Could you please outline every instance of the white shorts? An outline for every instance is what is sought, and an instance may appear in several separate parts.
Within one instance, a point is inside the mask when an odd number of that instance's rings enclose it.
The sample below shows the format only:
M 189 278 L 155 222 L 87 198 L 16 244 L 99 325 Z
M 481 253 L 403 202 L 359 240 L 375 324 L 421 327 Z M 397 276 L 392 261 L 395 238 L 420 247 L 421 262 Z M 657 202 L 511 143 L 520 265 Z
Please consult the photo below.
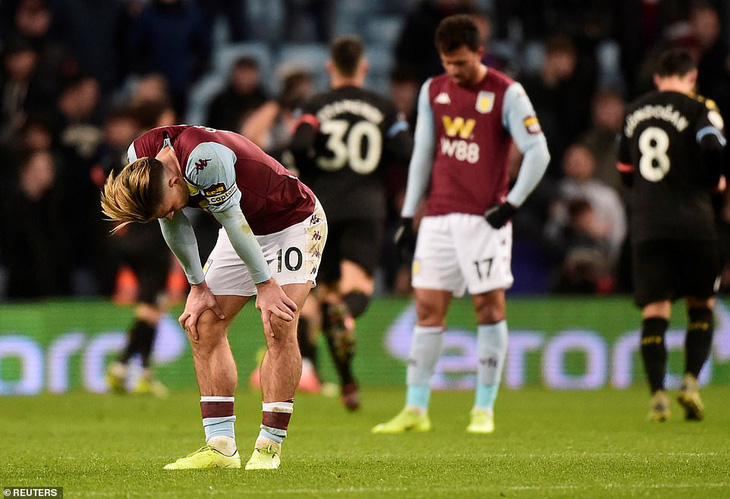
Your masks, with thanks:
M 479 294 L 498 289 L 508 289 L 514 281 L 511 271 L 512 227 L 510 223 L 499 229 L 495 229 L 488 224 L 483 216 L 457 213 L 445 215 L 423 217 L 419 227 L 412 272 L 412 287 L 417 288 L 451 291 L 454 296 L 463 296 L 467 288 L 471 295 Z
M 311 281 L 315 285 L 322 254 L 327 237 L 327 222 L 323 208 L 317 202 L 314 213 L 301 222 L 276 233 L 256 236 L 273 277 L 279 285 L 304 283 Z M 235 251 L 224 229 L 220 229 L 217 242 L 204 267 L 205 280 L 214 295 L 254 296 L 257 292 L 247 267 Z

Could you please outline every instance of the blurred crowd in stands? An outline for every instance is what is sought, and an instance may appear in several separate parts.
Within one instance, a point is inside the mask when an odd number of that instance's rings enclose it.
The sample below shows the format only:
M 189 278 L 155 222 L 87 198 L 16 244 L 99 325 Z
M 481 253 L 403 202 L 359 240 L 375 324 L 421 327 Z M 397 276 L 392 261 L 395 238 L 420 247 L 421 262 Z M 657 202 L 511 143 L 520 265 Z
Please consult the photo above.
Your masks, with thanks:
M 632 288 L 628 258 L 626 195 L 616 170 L 615 135 L 621 129 L 625 104 L 650 88 L 653 56 L 670 45 L 691 48 L 699 60 L 699 92 L 717 102 L 726 119 L 730 108 L 730 0 L 697 2 L 678 0 L 217 0 L 0 0 L 0 171 L 5 191 L 0 198 L 0 300 L 64 296 L 111 296 L 127 282 L 115 262 L 113 239 L 99 209 L 99 189 L 109 171 L 123 165 L 128 144 L 145 129 L 166 124 L 189 123 L 240 132 L 287 165 L 287 144 L 298 106 L 327 85 L 328 42 L 340 34 L 357 34 L 365 40 L 370 68 L 368 86 L 391 97 L 413 125 L 418 91 L 422 81 L 443 71 L 432 39 L 439 20 L 454 13 L 473 13 L 482 29 L 486 64 L 509 74 L 523 84 L 536 109 L 553 158 L 545 179 L 514 219 L 513 293 L 616 293 Z M 380 293 L 409 293 L 408 267 L 386 246 L 378 280 Z M 217 230 L 211 218 L 200 214 L 194 221 L 203 259 L 214 245 Z M 397 221 L 407 171 L 388 174 L 392 225 Z M 717 201 L 718 221 L 726 240 L 730 209 L 721 196 Z M 184 297 L 184 281 L 172 275 L 169 287 Z M 511 164 L 520 165 L 517 151 Z

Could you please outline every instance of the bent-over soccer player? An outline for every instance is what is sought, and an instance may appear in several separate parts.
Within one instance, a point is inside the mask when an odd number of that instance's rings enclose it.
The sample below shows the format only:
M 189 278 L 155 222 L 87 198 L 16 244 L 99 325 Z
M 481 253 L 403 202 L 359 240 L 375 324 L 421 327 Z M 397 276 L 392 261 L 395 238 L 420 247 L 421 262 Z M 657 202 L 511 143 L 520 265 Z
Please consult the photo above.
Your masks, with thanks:
M 121 223 L 159 221 L 164 238 L 184 269 L 191 287 L 180 322 L 189 336 L 201 398 L 200 402 L 206 443 L 201 449 L 168 465 L 164 469 L 241 468 L 234 432 L 234 395 L 237 383 L 237 371 L 227 338 L 228 327 L 245 304 L 256 294 L 255 306 L 260 310 L 267 347 L 261 370 L 263 417 L 255 447 L 245 469 L 274 469 L 280 466 L 281 444 L 286 435 L 293 408 L 293 398 L 301 373 L 301 359 L 298 348 L 296 327 L 299 311 L 315 281 L 327 233 L 325 214 L 312 191 L 281 165 L 244 137 L 235 133 L 196 126 L 172 126 L 152 129 L 135 140 L 128 150 L 129 164 L 117 175 L 108 177 L 102 196 L 102 210 L 108 217 Z M 195 234 L 183 210 L 187 205 L 208 210 L 222 225 L 217 242 L 204 268 L 200 262 Z
M 722 267 L 711 192 L 724 189 L 723 152 L 725 144 L 723 120 L 714 103 L 694 94 L 698 70 L 692 54 L 686 50 L 675 49 L 666 52 L 659 58 L 653 78 L 657 90 L 642 96 L 628 108 L 619 146 L 618 168 L 625 183 L 631 185 L 630 209 L 632 218 L 631 237 L 634 283 L 634 299 L 642 315 L 641 353 L 652 396 L 649 420 L 664 421 L 670 416 L 669 401 L 665 389 L 667 353 L 665 338 L 673 300 L 685 296 L 688 318 L 685 346 L 685 373 L 677 398 L 684 409 L 687 421 L 704 419 L 704 407 L 699 394 L 697 379 L 711 349 L 713 333 L 713 311 L 715 286 Z

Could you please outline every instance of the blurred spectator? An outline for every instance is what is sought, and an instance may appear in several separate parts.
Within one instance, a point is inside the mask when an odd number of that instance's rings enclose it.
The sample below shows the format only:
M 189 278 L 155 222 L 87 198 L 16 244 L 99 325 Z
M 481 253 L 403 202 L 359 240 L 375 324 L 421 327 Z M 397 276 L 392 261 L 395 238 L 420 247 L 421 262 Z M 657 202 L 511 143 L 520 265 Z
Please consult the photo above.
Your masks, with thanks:
M 158 73 L 151 73 L 142 76 L 134 81 L 132 85 L 131 94 L 129 105 L 136 106 L 146 102 L 170 101 L 170 95 L 166 78 L 162 75 Z
M 103 91 L 102 97 L 105 101 L 117 81 L 117 54 L 114 35 L 120 11 L 124 3 L 119 1 L 57 0 L 49 0 L 53 15 L 52 28 L 55 38 L 65 46 L 73 55 L 74 60 L 78 62 L 78 72 L 91 75 L 96 79 Z
M 611 187 L 619 191 L 623 188 L 619 174 L 616 168 L 617 158 L 616 138 L 623 124 L 625 102 L 618 92 L 611 90 L 600 90 L 593 97 L 591 106 L 592 126 L 581 138 L 580 142 L 588 148 L 596 160 L 596 178 Z
M 397 66 L 390 72 L 390 96 L 400 111 L 404 114 L 405 118 L 412 130 L 416 129 L 415 128 L 418 95 L 420 90 L 420 82 L 417 75 L 405 67 Z
M 255 58 L 245 56 L 236 60 L 231 70 L 228 81 L 227 86 L 214 97 L 208 108 L 208 115 L 204 125 L 222 130 L 237 131 L 241 128 L 242 121 L 246 119 L 251 112 L 260 106 L 268 99 L 261 85 L 259 65 Z
M 52 130 L 49 121 L 42 115 L 33 115 L 28 115 L 18 133 L 17 139 L 12 142 L 0 148 L 0 174 L 6 182 L 12 183 L 17 181 L 18 166 L 27 154 L 34 151 L 47 151 L 51 152 L 54 146 Z
M 162 98 L 154 100 L 143 100 L 135 103 L 132 107 L 134 113 L 142 131 L 148 130 L 152 128 L 163 126 L 170 126 L 178 123 L 177 116 L 171 102 L 167 99 Z
M 615 21 L 613 37 L 618 41 L 620 48 L 621 65 L 628 91 L 628 96 L 636 96 L 640 93 L 652 89 L 651 76 L 652 68 L 645 64 L 649 58 L 649 54 L 658 53 L 665 41 L 665 36 L 669 35 L 684 23 L 688 17 L 689 2 L 685 0 L 623 0 L 616 2 L 611 2 L 614 12 L 613 17 Z
M 315 41 L 321 43 L 330 43 L 335 16 L 336 1 L 330 0 L 284 0 L 284 36 L 287 42 L 298 42 Z M 314 32 L 314 38 L 308 37 L 305 28 L 307 20 L 313 24 Z
M 548 237 L 545 227 L 549 220 L 550 208 L 554 203 L 558 190 L 556 181 L 545 176 L 519 209 L 512 220 L 513 240 L 512 262 L 515 281 L 509 293 L 532 295 L 551 291 L 554 286 L 554 267 L 562 262 L 563 249 Z M 510 187 L 514 185 L 523 156 L 514 145 L 509 158 Z
M 117 12 L 112 38 L 116 63 L 115 86 L 123 86 L 132 72 L 135 65 L 128 41 L 130 26 L 134 25 L 141 14 L 148 0 L 122 0 L 120 9 Z
M 56 182 L 56 169 L 53 157 L 48 151 L 35 151 L 28 154 L 20 166 L 17 183 L 11 185 L 4 202 L 2 214 L 3 226 L 3 262 L 8 272 L 8 286 L 7 293 L 10 298 L 26 299 L 68 294 L 68 223 L 61 209 L 62 200 Z
M 595 178 L 596 163 L 595 159 L 587 147 L 581 144 L 574 144 L 568 148 L 564 156 L 563 165 L 565 176 L 559 184 L 559 190 L 560 198 L 557 205 L 554 209 L 547 229 L 554 239 L 557 233 L 563 231 L 569 221 L 568 204 L 577 199 L 586 199 L 590 204 L 594 212 L 588 219 L 594 224 L 589 231 L 594 237 L 604 240 L 608 250 L 608 255 L 612 266 L 617 261 L 622 244 L 626 236 L 626 219 L 625 208 L 620 198 L 615 190 Z
M 493 53 L 491 49 L 491 43 L 493 32 L 493 25 L 491 17 L 484 13 L 478 12 L 473 15 L 479 29 L 481 43 L 485 51 L 482 61 L 487 67 L 491 67 L 504 72 L 512 74 L 516 73 L 516 68 L 512 66 L 508 68 L 508 61 Z
M 0 77 L 0 144 L 9 144 L 14 140 L 25 119 L 27 113 L 44 109 L 51 105 L 53 101 L 51 89 L 47 88 L 37 74 L 38 55 L 28 40 L 16 38 L 7 42 L 2 51 L 2 73 Z
M 577 58 L 576 49 L 572 41 L 564 36 L 555 36 L 546 41 L 544 62 L 538 74 L 526 76 L 522 80 L 525 91 L 530 97 L 547 139 L 551 155 L 551 162 L 547 172 L 549 176 L 556 177 L 560 176 L 560 167 L 563 154 L 568 145 L 576 141 L 579 134 L 588 127 L 591 90 L 583 84 L 583 77 L 577 73 Z
M 53 133 L 49 119 L 44 114 L 32 114 L 27 117 L 20 131 L 20 139 L 21 147 L 28 151 L 47 150 L 51 151 L 54 146 L 53 141 Z
M 697 50 L 699 55 L 698 64 L 698 76 L 697 85 L 699 93 L 716 101 L 726 121 L 730 116 L 730 54 L 721 36 L 722 28 L 717 10 L 708 3 L 703 2 L 694 5 L 691 11 L 690 20 L 694 37 L 697 43 Z
M 222 18 L 225 22 L 228 32 L 228 40 L 231 42 L 238 42 L 243 41 L 249 38 L 248 34 L 250 27 L 248 23 L 247 12 L 247 0 L 204 0 L 199 3 L 208 17 L 210 26 L 215 25 L 216 21 Z
M 608 251 L 605 238 L 598 231 L 599 225 L 596 221 L 596 213 L 590 202 L 582 198 L 576 198 L 568 203 L 567 211 L 568 215 L 568 222 L 559 235 L 558 243 L 563 247 L 564 257 L 560 272 L 560 276 L 555 291 L 563 293 L 606 293 L 612 290 L 613 286 L 610 270 L 611 266 L 609 262 Z
M 311 76 L 306 71 L 299 69 L 292 69 L 285 72 L 283 78 L 283 87 L 277 99 L 268 101 L 250 114 L 243 124 L 241 131 L 243 135 L 288 167 L 293 163 L 283 155 L 289 143 L 293 128 L 297 118 L 296 110 L 315 93 Z
M 103 139 L 102 131 L 97 124 L 99 95 L 100 91 L 98 83 L 93 77 L 83 76 L 69 82 L 59 97 L 54 122 L 55 141 L 59 146 L 63 161 L 63 170 L 59 172 L 59 181 L 64 191 L 63 214 L 67 220 L 75 220 L 68 228 L 68 237 L 71 247 L 72 286 L 74 294 L 96 294 L 97 284 L 93 271 L 93 261 L 101 251 L 101 246 L 105 232 L 99 212 L 98 191 L 92 181 L 91 172 Z
M 441 20 L 453 14 L 472 13 L 476 12 L 471 0 L 424 0 L 417 3 L 411 12 L 406 16 L 401 33 L 395 47 L 395 62 L 398 67 L 406 68 L 416 74 L 421 82 L 432 76 L 440 74 L 443 70 L 439 56 L 433 41 L 436 29 Z
M 38 55 L 37 74 L 47 88 L 54 91 L 60 89 L 61 80 L 78 72 L 78 65 L 70 56 L 66 47 L 51 36 L 50 31 L 52 16 L 48 3 L 44 0 L 21 0 L 15 14 L 14 35 L 28 40 Z
M 159 72 L 167 78 L 169 89 L 173 104 L 178 114 L 182 114 L 187 105 L 187 92 L 207 68 L 211 50 L 211 30 L 201 9 L 196 1 L 172 0 L 151 0 L 144 8 L 129 30 L 128 41 L 133 72 L 137 74 L 146 74 L 152 72 Z

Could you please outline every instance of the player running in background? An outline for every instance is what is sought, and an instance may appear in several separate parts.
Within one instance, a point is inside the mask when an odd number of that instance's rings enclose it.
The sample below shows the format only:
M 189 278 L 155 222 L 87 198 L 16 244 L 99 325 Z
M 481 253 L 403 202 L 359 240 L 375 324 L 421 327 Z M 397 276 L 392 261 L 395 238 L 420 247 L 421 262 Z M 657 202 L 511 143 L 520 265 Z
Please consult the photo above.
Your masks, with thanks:
M 705 414 L 698 389 L 697 378 L 710 352 L 713 333 L 713 311 L 715 288 L 721 265 L 712 200 L 712 191 L 723 190 L 725 181 L 722 175 L 723 151 L 725 144 L 723 121 L 714 103 L 693 93 L 697 77 L 697 65 L 687 50 L 671 50 L 660 56 L 654 75 L 654 83 L 658 90 L 641 97 L 628 108 L 620 143 L 618 168 L 626 184 L 632 185 L 630 203 L 632 217 L 631 234 L 635 302 L 642 310 L 641 353 L 652 396 L 649 420 L 663 421 L 669 417 L 669 400 L 665 391 L 667 353 L 665 338 L 673 300 L 686 296 L 688 323 L 685 344 L 685 373 L 678 397 L 688 420 L 702 420 Z
M 550 160 L 547 145 L 530 101 L 521 86 L 505 75 L 480 63 L 485 50 L 480 46 L 478 28 L 469 15 L 458 15 L 443 19 L 436 32 L 436 44 L 446 73 L 428 80 L 423 84 L 419 97 L 414 153 L 409 168 L 406 197 L 401 215 L 403 220 L 395 241 L 402 247 L 411 245 L 414 237 L 412 225 L 417 206 L 428 190 L 426 211 L 419 228 L 414 257 L 412 282 L 415 294 L 417 319 L 408 362 L 406 406 L 394 419 L 373 428 L 373 433 L 396 433 L 431 430 L 431 423 L 427 413 L 433 374 L 441 354 L 446 315 L 452 296 L 462 296 L 467 288 L 471 295 L 478 322 L 477 337 L 478 360 L 476 398 L 467 431 L 471 433 L 490 433 L 494 431 L 493 405 L 496 398 L 507 347 L 505 289 L 512 285 L 511 262 L 512 229 L 509 221 L 541 179 Z M 513 140 L 524 156 L 514 187 L 509 191 L 508 156 Z
M 167 393 L 167 389 L 155 375 L 151 365 L 152 351 L 158 326 L 167 309 L 166 285 L 171 264 L 171 255 L 159 229 L 153 225 L 134 224 L 117 231 L 109 240 L 109 256 L 115 264 L 128 266 L 136 277 L 139 285 L 134 318 L 127 331 L 127 343 L 117 357 L 107 368 L 106 378 L 110 391 L 126 394 L 130 360 L 139 354 L 142 366 L 142 372 L 133 389 L 133 393 L 149 393 L 163 398 Z M 130 142 L 143 130 L 140 109 L 126 109 L 122 108 L 110 113 L 105 122 L 106 151 L 100 160 L 95 178 L 100 189 L 110 173 L 118 174 L 126 165 L 126 151 Z M 146 103 L 144 114 L 154 118 L 157 123 L 172 108 L 164 103 Z
M 316 374 L 316 331 L 320 326 L 325 336 L 340 379 L 343 404 L 352 411 L 359 407 L 358 386 L 352 371 L 352 362 L 355 351 L 355 320 L 366 311 L 374 288 L 373 276 L 380 258 L 387 206 L 384 184 L 385 170 L 389 164 L 407 164 L 412 150 L 412 139 L 407 125 L 391 101 L 363 87 L 368 68 L 362 43 L 357 37 L 342 37 L 333 42 L 327 67 L 331 80 L 331 91 L 315 96 L 305 104 L 290 146 L 302 179 L 319 198 L 327 214 L 329 226 L 329 242 L 323 257 L 319 275 L 320 285 L 309 298 L 300 317 L 299 340 L 303 361 L 302 387 L 319 384 Z
M 301 373 L 301 359 L 297 345 L 296 328 L 299 311 L 316 279 L 320 257 L 327 236 L 327 227 L 324 212 L 311 190 L 277 162 L 245 138 L 235 133 L 194 126 L 170 126 L 152 129 L 135 140 L 128 150 L 129 163 L 118 176 L 109 175 L 102 197 L 102 210 L 111 219 L 125 223 L 159 220 L 164 238 L 184 269 L 191 287 L 180 322 L 189 335 L 200 394 L 206 445 L 196 452 L 167 465 L 164 469 L 184 469 L 222 467 L 239 468 L 241 464 L 234 435 L 234 395 L 237 383 L 237 371 L 227 338 L 228 327 L 245 304 L 256 294 L 256 307 L 260 309 L 267 348 L 262 364 L 263 418 L 255 449 L 245 469 L 270 469 L 280 467 L 281 443 L 285 437 L 293 408 L 293 398 Z M 187 205 L 209 210 L 222 226 L 217 242 L 203 270 L 200 262 L 195 234 L 183 210 Z

